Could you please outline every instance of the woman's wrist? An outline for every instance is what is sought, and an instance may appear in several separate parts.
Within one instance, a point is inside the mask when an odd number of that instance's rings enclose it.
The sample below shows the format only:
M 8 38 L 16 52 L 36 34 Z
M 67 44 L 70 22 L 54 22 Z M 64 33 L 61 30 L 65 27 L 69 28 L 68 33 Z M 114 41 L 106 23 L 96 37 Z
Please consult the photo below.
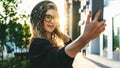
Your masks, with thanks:
M 83 35 L 81 36 L 80 37 L 80 41 L 84 44 L 82 45 L 87 45 L 85 44 L 89 43 L 90 40 L 87 36 Z

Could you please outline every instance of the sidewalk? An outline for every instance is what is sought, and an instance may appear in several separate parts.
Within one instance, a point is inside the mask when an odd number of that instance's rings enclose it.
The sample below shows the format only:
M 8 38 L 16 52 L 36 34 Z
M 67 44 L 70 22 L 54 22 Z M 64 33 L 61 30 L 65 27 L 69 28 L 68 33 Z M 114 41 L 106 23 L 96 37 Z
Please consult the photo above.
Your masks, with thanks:
M 115 61 L 102 57 L 101 57 L 97 55 L 91 54 L 87 54 L 85 59 L 84 57 L 83 57 L 81 53 L 78 53 L 73 63 L 73 68 L 120 68 L 120 61 L 118 62 L 119 61 Z

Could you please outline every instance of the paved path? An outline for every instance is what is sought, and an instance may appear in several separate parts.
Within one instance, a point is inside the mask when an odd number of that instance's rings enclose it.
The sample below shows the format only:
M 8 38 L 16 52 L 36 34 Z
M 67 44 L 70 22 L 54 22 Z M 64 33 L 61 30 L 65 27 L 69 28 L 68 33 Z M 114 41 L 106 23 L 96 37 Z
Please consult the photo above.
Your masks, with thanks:
M 81 53 L 78 53 L 73 63 L 73 68 L 120 68 L 120 61 L 118 62 L 119 61 L 115 61 L 102 57 L 101 57 L 97 55 L 91 54 L 87 54 L 85 59 L 84 57 L 83 57 Z

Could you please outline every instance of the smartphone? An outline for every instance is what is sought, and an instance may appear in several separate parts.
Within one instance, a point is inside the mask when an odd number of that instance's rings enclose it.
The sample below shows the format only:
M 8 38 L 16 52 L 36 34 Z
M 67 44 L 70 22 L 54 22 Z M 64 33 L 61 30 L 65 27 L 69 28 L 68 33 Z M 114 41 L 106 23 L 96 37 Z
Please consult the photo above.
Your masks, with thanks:
M 98 19 L 98 21 L 102 21 L 103 19 L 103 14 L 104 8 L 103 10 L 104 6 L 104 0 L 92 0 L 92 15 L 93 13 L 92 17 L 92 21 L 94 19 L 96 12 L 100 9 L 102 9 L 102 11 Z

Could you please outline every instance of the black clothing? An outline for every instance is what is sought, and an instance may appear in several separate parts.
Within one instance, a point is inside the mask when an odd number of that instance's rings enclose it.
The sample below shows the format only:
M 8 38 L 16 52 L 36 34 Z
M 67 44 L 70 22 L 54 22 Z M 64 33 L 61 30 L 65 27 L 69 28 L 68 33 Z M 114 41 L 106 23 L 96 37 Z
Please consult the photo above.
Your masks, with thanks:
M 45 39 L 36 38 L 34 39 L 33 40 L 30 45 L 29 53 L 30 67 L 31 68 L 73 68 L 72 65 L 74 58 L 70 58 L 66 53 L 65 54 L 64 47 L 61 49 L 56 48 L 58 47 L 53 47 L 51 43 L 47 40 Z

